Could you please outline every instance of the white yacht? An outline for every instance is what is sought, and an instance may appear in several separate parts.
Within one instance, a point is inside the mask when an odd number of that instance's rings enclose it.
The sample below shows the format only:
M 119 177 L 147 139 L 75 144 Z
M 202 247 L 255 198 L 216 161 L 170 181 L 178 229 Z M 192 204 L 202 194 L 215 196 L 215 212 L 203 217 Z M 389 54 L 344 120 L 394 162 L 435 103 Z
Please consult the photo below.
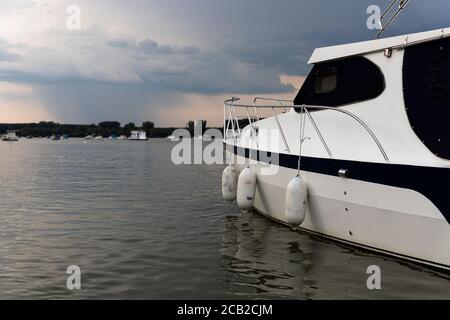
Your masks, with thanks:
M 12 130 L 8 130 L 6 134 L 2 136 L 1 140 L 2 139 L 4 141 L 15 142 L 19 140 L 16 134 L 16 131 Z
M 234 98 L 224 102 L 224 142 L 231 164 L 225 169 L 222 182 L 224 197 L 230 201 L 237 199 L 241 209 L 252 209 L 272 219 L 295 228 L 343 242 L 441 269 L 450 269 L 450 28 L 358 43 L 315 49 L 309 61 L 314 66 L 293 101 L 258 98 L 247 105 Z M 242 116 L 248 124 L 242 128 Z
M 144 141 L 148 140 L 147 135 L 145 131 L 131 131 L 130 135 L 129 140 L 140 141 Z

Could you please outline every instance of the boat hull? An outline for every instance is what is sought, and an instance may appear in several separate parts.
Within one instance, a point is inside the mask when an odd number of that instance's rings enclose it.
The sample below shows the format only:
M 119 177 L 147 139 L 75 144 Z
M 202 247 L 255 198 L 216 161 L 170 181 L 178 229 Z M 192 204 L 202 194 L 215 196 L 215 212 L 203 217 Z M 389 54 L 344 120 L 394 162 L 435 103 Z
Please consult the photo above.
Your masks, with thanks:
M 370 182 L 307 171 L 301 171 L 302 177 L 308 185 L 308 207 L 305 221 L 301 224 L 301 229 L 328 237 L 340 241 L 445 270 L 450 270 L 450 225 L 435 205 L 426 196 L 414 190 Z M 254 207 L 260 213 L 283 224 L 287 224 L 285 214 L 285 200 L 286 188 L 289 182 L 297 173 L 296 169 L 277 166 L 275 174 L 263 174 L 263 168 L 267 168 L 267 164 L 258 162 L 252 165 L 257 175 L 257 188 Z M 248 159 L 234 154 L 236 163 L 245 163 Z M 245 165 L 237 165 L 241 170 Z

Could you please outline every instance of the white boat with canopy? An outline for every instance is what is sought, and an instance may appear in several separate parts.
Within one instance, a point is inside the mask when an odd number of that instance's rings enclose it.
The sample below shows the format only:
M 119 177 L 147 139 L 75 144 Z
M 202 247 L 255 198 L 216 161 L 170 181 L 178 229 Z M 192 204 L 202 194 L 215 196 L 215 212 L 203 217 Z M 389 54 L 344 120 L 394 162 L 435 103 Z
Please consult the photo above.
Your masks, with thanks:
M 229 201 L 237 200 L 243 210 L 254 210 L 268 217 L 293 228 L 440 269 L 450 270 L 450 146 L 450 132 L 448 125 L 450 117 L 450 28 L 344 45 L 315 49 L 309 61 L 313 67 L 296 97 L 291 101 L 256 97 L 250 104 L 242 103 L 237 97 L 224 102 L 224 142 L 229 163 L 223 174 L 222 187 L 224 198 Z

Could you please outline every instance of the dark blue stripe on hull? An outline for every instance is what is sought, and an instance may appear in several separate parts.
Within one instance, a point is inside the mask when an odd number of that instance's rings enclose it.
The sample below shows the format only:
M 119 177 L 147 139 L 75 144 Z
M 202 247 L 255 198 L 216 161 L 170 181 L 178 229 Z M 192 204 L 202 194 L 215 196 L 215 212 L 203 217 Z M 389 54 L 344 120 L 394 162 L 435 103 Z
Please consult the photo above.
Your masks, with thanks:
M 302 171 L 306 171 L 328 175 L 337 176 L 340 169 L 348 169 L 348 178 L 352 179 L 380 184 L 417 191 L 429 199 L 438 208 L 450 225 L 450 168 L 425 167 L 421 166 L 364 162 L 344 160 L 307 157 L 302 156 Z M 233 153 L 250 159 L 250 153 L 252 159 L 268 163 L 267 157 L 262 157 L 254 150 L 234 146 L 225 144 L 229 150 L 233 149 Z M 298 163 L 298 156 L 285 154 L 278 154 L 279 158 L 279 166 L 293 169 L 297 169 Z

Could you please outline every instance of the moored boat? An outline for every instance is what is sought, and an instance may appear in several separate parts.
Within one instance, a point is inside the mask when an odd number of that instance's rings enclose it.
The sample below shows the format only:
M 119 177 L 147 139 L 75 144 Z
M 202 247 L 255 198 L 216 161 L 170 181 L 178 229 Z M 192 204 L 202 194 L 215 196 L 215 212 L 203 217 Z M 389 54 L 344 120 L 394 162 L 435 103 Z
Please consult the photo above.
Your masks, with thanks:
M 50 136 L 50 140 L 57 141 L 58 141 L 62 138 L 61 137 L 60 135 L 53 134 L 55 135 Z
M 270 218 L 291 227 L 371 250 L 441 269 L 450 270 L 450 199 L 447 194 L 450 189 L 450 131 L 447 126 L 450 115 L 450 28 L 352 44 L 316 49 L 309 60 L 314 66 L 293 101 L 259 98 L 246 105 L 235 98 L 225 101 L 224 140 L 229 160 L 243 177 L 234 177 L 231 168 L 224 173 L 224 194 L 228 199 L 237 198 L 242 209 L 250 207 Z M 239 120 L 241 115 L 247 115 L 249 124 L 242 129 Z M 246 181 L 247 186 L 240 189 L 240 180 Z M 226 193 L 236 187 L 236 194 Z M 271 114 L 264 119 L 259 116 Z
M 4 141 L 13 142 L 17 142 L 19 139 L 16 133 L 16 131 L 12 130 L 8 130 L 6 134 L 1 137 L 1 140 Z
M 128 140 L 137 141 L 146 141 L 148 140 L 146 132 L 141 130 L 142 131 L 131 131 L 130 136 L 128 139 Z

